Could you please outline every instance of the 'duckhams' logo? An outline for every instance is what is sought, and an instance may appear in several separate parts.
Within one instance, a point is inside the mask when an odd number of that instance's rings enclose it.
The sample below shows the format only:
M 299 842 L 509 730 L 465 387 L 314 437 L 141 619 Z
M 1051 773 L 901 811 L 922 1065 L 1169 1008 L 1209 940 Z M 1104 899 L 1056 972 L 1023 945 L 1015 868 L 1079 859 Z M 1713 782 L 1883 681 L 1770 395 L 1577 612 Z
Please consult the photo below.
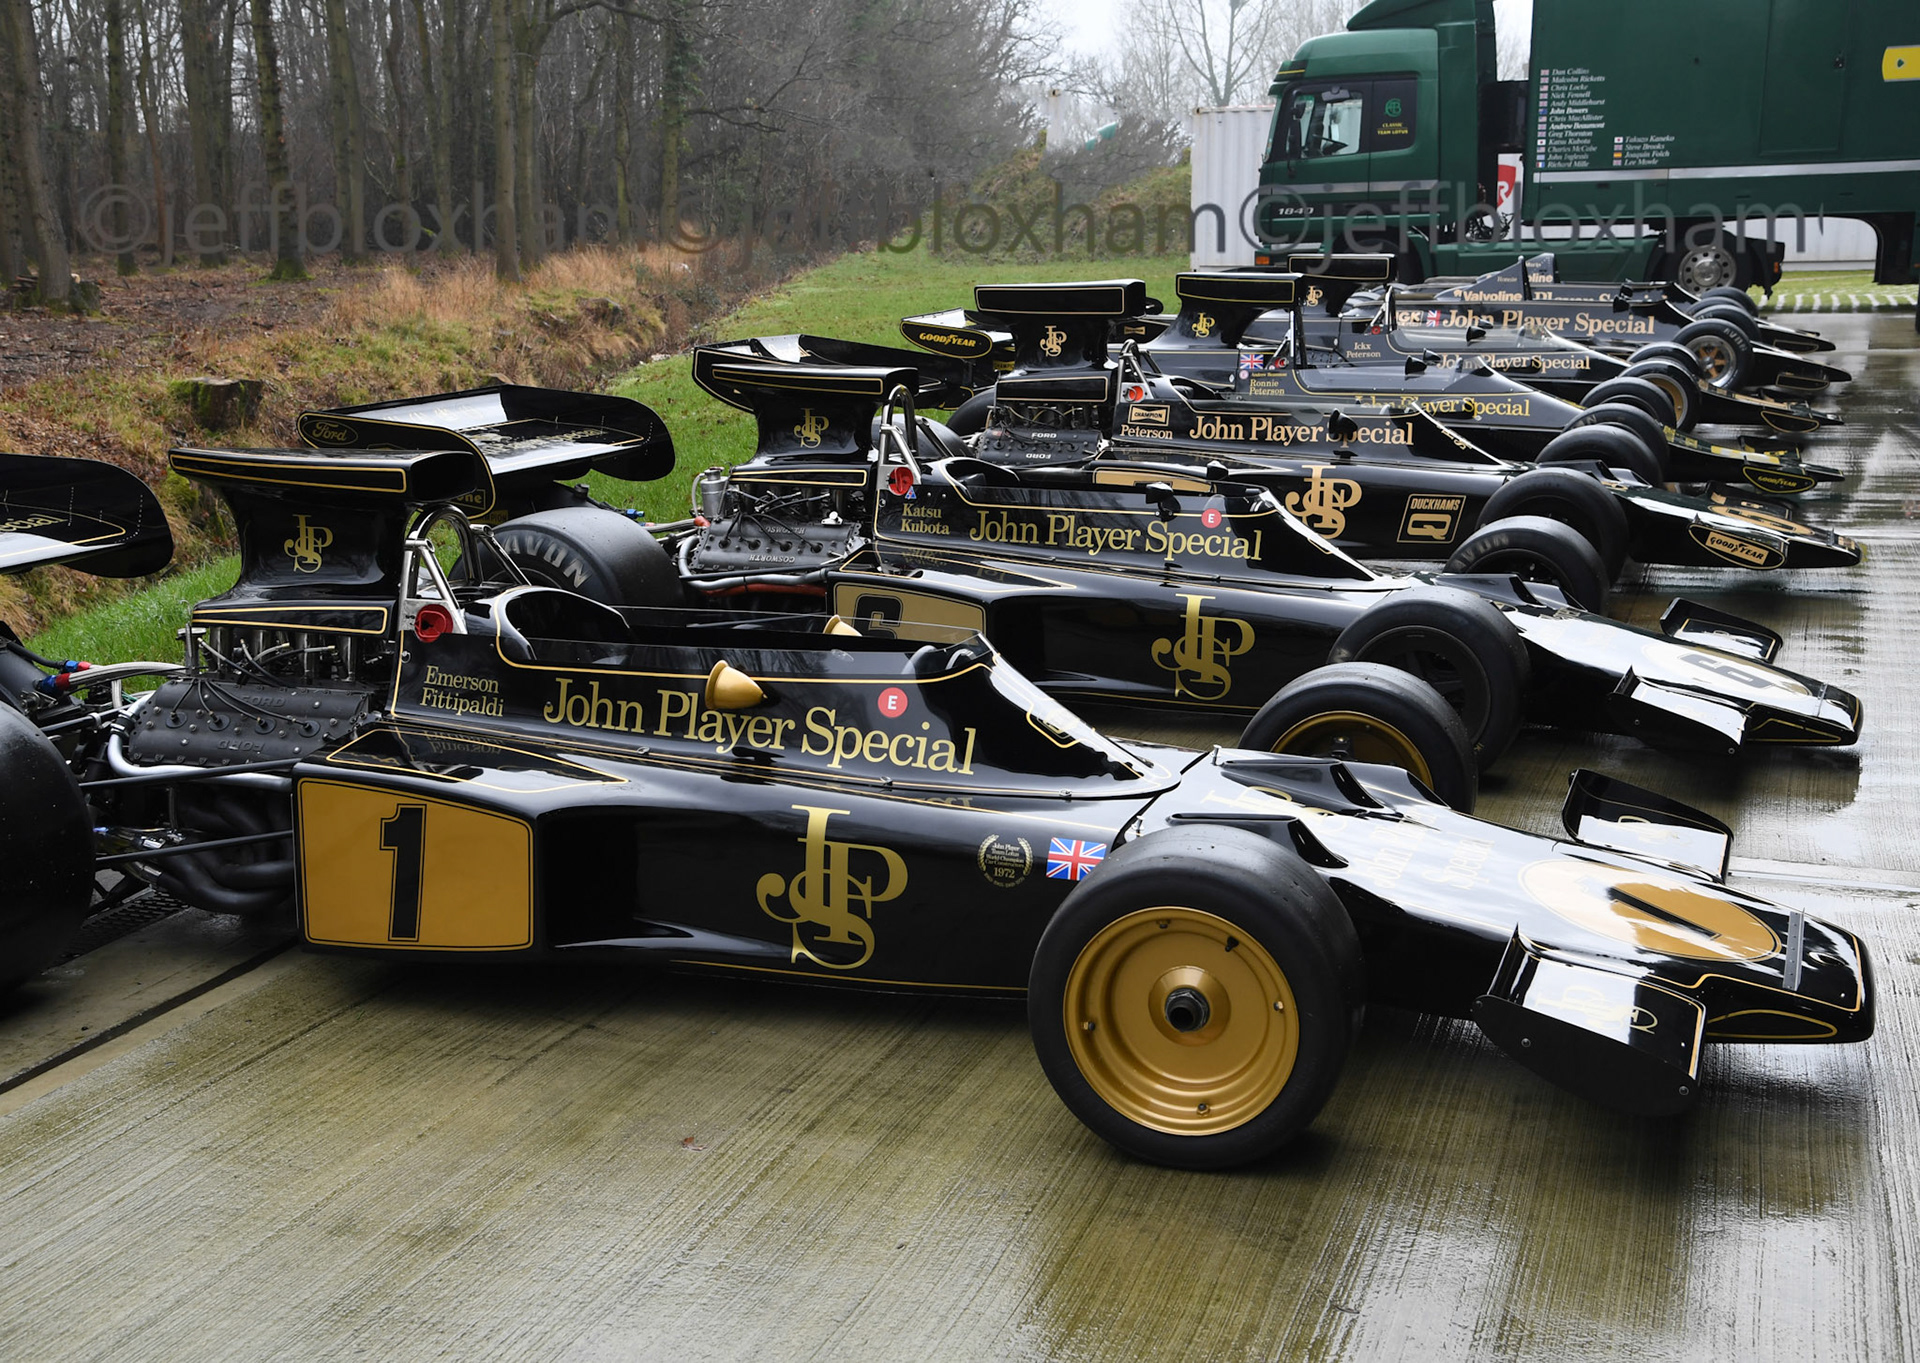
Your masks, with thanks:
M 328 527 L 312 525 L 304 514 L 296 516 L 296 534 L 283 545 L 285 553 L 293 559 L 296 571 L 308 573 L 317 572 L 322 565 L 322 553 L 333 542 L 334 534 Z
M 1201 701 L 1216 701 L 1225 697 L 1231 689 L 1230 661 L 1250 650 L 1254 641 L 1253 627 L 1244 619 L 1203 614 L 1202 605 L 1212 597 L 1194 594 L 1180 597 L 1186 604 L 1183 633 L 1178 640 L 1163 637 L 1152 644 L 1152 658 L 1157 665 L 1175 673 L 1175 696 L 1188 696 Z
M 831 817 L 849 810 L 794 805 L 807 816 L 805 833 L 799 840 L 804 848 L 803 868 L 789 879 L 773 872 L 759 877 L 756 899 L 763 912 L 792 926 L 791 962 L 803 958 L 828 969 L 852 971 L 871 958 L 875 943 L 871 915 L 873 906 L 899 897 L 909 877 L 902 857 L 892 848 L 831 840 L 826 836 Z M 875 871 L 884 872 L 876 887 Z

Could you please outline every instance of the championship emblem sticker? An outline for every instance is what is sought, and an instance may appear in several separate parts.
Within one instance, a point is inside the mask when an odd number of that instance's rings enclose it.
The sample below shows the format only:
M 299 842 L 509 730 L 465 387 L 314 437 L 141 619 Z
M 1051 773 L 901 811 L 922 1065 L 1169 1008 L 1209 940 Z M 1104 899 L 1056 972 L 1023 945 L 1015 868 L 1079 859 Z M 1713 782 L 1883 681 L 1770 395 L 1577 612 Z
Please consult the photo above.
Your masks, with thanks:
M 1221 509 L 1214 505 L 1209 505 L 1201 512 L 1201 521 L 1203 526 L 1209 530 L 1219 528 L 1224 518 Z
M 888 478 L 888 490 L 896 496 L 907 498 L 915 498 L 915 481 L 912 470 L 904 465 L 894 467 Z
M 1031 844 L 1024 838 L 1004 838 L 998 835 L 990 835 L 980 843 L 977 855 L 977 864 L 985 880 L 996 889 L 1012 889 L 1024 883 L 1030 875 L 1034 862 Z
M 1095 869 L 1107 854 L 1107 844 L 1054 838 L 1049 845 L 1046 878 L 1078 882 Z
M 880 694 L 876 703 L 880 712 L 886 718 L 898 718 L 904 715 L 909 707 L 909 700 L 906 692 L 901 687 L 887 687 Z

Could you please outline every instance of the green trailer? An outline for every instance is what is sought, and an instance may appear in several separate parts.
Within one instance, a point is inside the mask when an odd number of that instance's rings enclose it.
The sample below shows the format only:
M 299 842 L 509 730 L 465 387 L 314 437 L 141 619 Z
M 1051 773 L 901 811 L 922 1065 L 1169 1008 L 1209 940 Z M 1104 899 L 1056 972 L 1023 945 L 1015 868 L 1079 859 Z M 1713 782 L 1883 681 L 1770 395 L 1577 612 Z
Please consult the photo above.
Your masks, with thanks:
M 1302 245 L 1397 252 L 1403 279 L 1477 275 L 1513 261 L 1518 243 L 1550 242 L 1566 280 L 1670 279 L 1691 289 L 1772 284 L 1799 221 L 1846 217 L 1870 223 L 1877 236 L 1876 281 L 1901 284 L 1920 278 L 1920 3 L 1890 0 L 1534 0 L 1531 60 L 1525 81 L 1498 80 L 1493 0 L 1373 0 L 1340 32 L 1310 39 L 1277 75 L 1275 119 L 1255 217 L 1263 265 Z M 1502 152 L 1521 156 L 1525 182 L 1509 224 L 1491 210 Z

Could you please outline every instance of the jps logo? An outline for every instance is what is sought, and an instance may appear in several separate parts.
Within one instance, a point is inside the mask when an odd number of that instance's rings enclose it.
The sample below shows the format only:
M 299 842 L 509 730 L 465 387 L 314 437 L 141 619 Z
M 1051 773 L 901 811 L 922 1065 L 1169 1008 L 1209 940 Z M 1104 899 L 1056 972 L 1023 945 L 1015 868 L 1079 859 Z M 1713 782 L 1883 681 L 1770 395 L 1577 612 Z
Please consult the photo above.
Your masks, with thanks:
M 1062 328 L 1049 324 L 1040 340 L 1039 345 L 1042 352 L 1050 358 L 1059 358 L 1068 335 Z
M 1204 338 L 1211 335 L 1216 325 L 1215 320 L 1205 313 L 1196 314 L 1192 327 L 1192 333 L 1195 337 Z
M 881 846 L 834 841 L 826 838 L 830 817 L 851 811 L 794 805 L 807 816 L 803 869 L 789 880 L 771 872 L 761 877 L 757 885 L 757 902 L 764 913 L 792 925 L 791 962 L 804 958 L 829 969 L 852 970 L 866 963 L 874 952 L 871 906 L 897 898 L 905 889 L 909 875 L 899 853 Z M 856 857 L 869 869 L 875 857 L 885 876 L 876 889 L 874 878 L 854 875 Z M 783 896 L 787 902 L 784 910 L 776 904 Z
M 322 553 L 333 542 L 334 534 L 329 528 L 311 525 L 305 515 L 297 515 L 297 533 L 283 544 L 284 552 L 293 559 L 296 571 L 309 573 L 318 571 L 322 565 Z
M 1311 465 L 1311 480 L 1305 491 L 1286 494 L 1285 503 L 1287 510 L 1304 520 L 1316 531 L 1330 538 L 1335 538 L 1342 534 L 1346 523 L 1345 510 L 1361 501 L 1362 489 L 1356 481 L 1345 479 L 1332 479 L 1325 476 L 1331 466 Z
M 820 446 L 822 435 L 829 424 L 827 418 L 818 416 L 812 413 L 811 409 L 803 409 L 803 419 L 793 429 L 801 444 L 810 449 Z
M 1203 615 L 1202 603 L 1214 598 L 1201 595 L 1181 595 L 1186 604 L 1183 635 L 1177 640 L 1162 638 L 1152 644 L 1152 658 L 1158 666 L 1176 672 L 1175 693 L 1203 701 L 1218 701 L 1231 690 L 1230 661 L 1250 650 L 1254 641 L 1254 631 L 1249 622 L 1238 618 Z
M 1309 287 L 1303 306 L 1310 307 L 1319 305 L 1323 297 L 1323 292 L 1317 284 Z

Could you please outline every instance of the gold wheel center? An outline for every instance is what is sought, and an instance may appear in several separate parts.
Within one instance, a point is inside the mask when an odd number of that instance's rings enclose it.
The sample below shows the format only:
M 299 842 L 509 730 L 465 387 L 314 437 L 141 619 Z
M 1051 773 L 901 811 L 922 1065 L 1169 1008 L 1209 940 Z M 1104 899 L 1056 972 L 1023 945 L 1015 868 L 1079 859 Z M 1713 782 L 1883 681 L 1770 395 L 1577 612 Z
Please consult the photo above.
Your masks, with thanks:
M 1204 1135 L 1230 1130 L 1257 1116 L 1274 1102 L 1292 1074 L 1300 1040 L 1297 1008 L 1288 980 L 1269 952 L 1230 921 L 1197 909 L 1161 906 L 1131 913 L 1106 926 L 1083 947 L 1068 976 L 1063 1019 L 1075 1064 L 1097 1094 L 1123 1116 L 1146 1127 L 1175 1134 Z
M 1309 716 L 1294 725 L 1271 744 L 1271 751 L 1306 756 L 1339 757 L 1344 760 L 1393 766 L 1408 770 L 1425 784 L 1432 785 L 1431 769 L 1417 744 L 1397 728 L 1377 718 L 1352 711 L 1331 711 Z

